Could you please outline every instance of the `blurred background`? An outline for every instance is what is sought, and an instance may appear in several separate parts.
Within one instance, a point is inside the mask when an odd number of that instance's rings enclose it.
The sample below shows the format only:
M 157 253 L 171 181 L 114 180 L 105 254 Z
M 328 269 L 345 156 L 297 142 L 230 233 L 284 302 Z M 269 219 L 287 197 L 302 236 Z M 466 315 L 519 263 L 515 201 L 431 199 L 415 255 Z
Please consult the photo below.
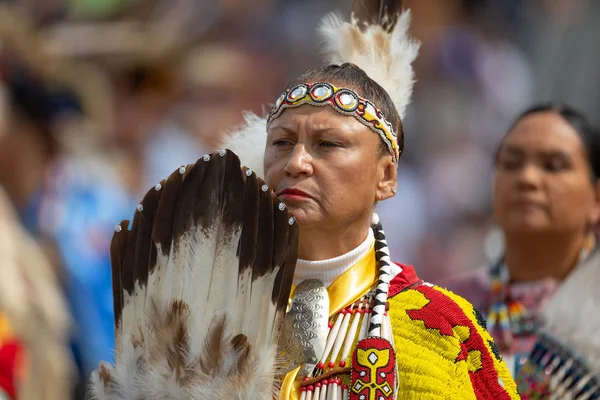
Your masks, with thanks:
M 218 139 L 242 121 L 241 110 L 265 113 L 288 81 L 321 62 L 315 27 L 325 12 L 336 10 L 349 14 L 351 0 L 0 0 L 0 184 L 17 213 L 19 222 L 45 251 L 58 277 L 55 288 L 65 297 L 72 320 L 69 329 L 70 351 L 74 354 L 73 398 L 82 398 L 81 382 L 102 359 L 110 361 L 113 333 L 109 246 L 115 223 L 130 217 L 143 193 L 180 165 L 193 162 L 216 145 Z M 593 0 L 404 0 L 413 13 L 412 34 L 423 43 L 416 66 L 417 85 L 404 125 L 406 148 L 399 168 L 399 195 L 379 206 L 395 261 L 414 264 L 422 278 L 434 281 L 484 264 L 484 238 L 491 225 L 491 174 L 495 147 L 515 116 L 534 101 L 561 100 L 585 111 L 596 124 L 600 123 L 600 2 Z

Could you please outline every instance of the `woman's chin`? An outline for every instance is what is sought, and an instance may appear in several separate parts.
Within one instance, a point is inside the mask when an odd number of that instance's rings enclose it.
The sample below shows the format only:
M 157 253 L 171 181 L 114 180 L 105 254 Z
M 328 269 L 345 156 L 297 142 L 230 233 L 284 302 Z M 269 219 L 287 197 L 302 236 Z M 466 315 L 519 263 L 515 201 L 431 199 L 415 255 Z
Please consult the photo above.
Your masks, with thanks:
M 506 224 L 505 229 L 507 232 L 524 233 L 538 233 L 549 232 L 553 230 L 552 224 L 544 218 L 521 218 L 521 219 L 510 221 L 510 223 Z
M 291 214 L 295 219 L 299 226 L 299 227 L 303 228 L 317 226 L 322 219 L 318 218 L 315 214 L 309 211 L 305 210 L 301 208 L 297 208 L 292 205 L 288 205 L 288 209 Z

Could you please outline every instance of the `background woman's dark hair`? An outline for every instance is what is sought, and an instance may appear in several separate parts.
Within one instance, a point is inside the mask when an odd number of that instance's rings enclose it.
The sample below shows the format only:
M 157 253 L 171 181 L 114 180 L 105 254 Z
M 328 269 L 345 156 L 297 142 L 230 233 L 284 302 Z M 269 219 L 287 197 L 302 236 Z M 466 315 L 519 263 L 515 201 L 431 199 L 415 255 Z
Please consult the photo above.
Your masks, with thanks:
M 404 147 L 404 135 L 401 120 L 398 112 L 392 100 L 387 92 L 377 83 L 373 80 L 361 69 L 353 64 L 345 63 L 341 65 L 330 65 L 310 70 L 288 85 L 288 89 L 300 83 L 326 82 L 330 82 L 346 87 L 355 91 L 361 96 L 373 102 L 378 109 L 382 112 L 387 121 L 391 123 L 393 128 L 397 134 L 400 154 L 402 154 Z M 381 146 L 382 151 L 388 151 L 386 146 L 382 141 Z
M 53 127 L 54 122 L 62 115 L 72 113 L 80 114 L 82 110 L 79 100 L 73 93 L 66 89 L 58 87 L 51 87 L 42 80 L 21 66 L 12 66 L 6 75 L 9 102 L 13 113 L 25 122 L 34 126 L 41 139 L 45 142 L 50 152 L 54 151 L 56 146 L 55 133 Z
M 564 118 L 574 129 L 582 140 L 588 161 L 592 171 L 594 180 L 600 179 L 600 131 L 590 124 L 586 116 L 582 113 L 567 105 L 559 103 L 547 103 L 533 106 L 522 113 L 515 121 L 507 132 L 507 136 L 511 132 L 519 121 L 530 115 L 541 112 L 553 112 Z M 502 146 L 504 139 L 498 145 L 498 154 Z

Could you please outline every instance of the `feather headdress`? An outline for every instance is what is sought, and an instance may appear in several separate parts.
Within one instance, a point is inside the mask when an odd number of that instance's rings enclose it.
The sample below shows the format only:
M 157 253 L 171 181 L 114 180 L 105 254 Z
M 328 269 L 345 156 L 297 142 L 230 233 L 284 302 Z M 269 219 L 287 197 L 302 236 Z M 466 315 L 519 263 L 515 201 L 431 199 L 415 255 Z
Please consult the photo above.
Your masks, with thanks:
M 323 40 L 326 62 L 335 64 L 352 63 L 364 70 L 368 76 L 385 89 L 393 101 L 401 118 L 405 116 L 406 108 L 410 102 L 414 81 L 413 62 L 417 57 L 420 44 L 409 36 L 410 11 L 402 11 L 402 0 L 353 0 L 352 17 L 349 23 L 334 12 L 323 19 L 319 27 L 319 32 Z M 221 144 L 221 148 L 228 148 L 240 155 L 246 165 L 252 164 L 257 171 L 262 171 L 262 158 L 266 141 L 266 127 L 267 119 L 249 113 L 245 119 L 245 124 L 228 136 Z M 244 158 L 246 154 L 250 155 L 249 159 Z
M 369 77 L 375 81 L 387 91 L 394 103 L 402 119 L 404 117 L 406 108 L 410 102 L 414 81 L 414 73 L 412 65 L 418 54 L 420 44 L 409 37 L 410 11 L 401 12 L 401 2 L 393 1 L 381 1 L 355 0 L 353 6 L 353 14 L 351 22 L 346 22 L 338 14 L 331 14 L 325 17 L 318 30 L 324 39 L 324 48 L 327 54 L 326 61 L 333 64 L 353 63 L 366 72 Z
M 542 315 L 544 327 L 527 363 L 520 371 L 516 379 L 519 385 L 519 390 L 522 395 L 543 395 L 553 399 L 583 399 L 600 397 L 600 290 L 600 249 L 596 249 L 592 255 L 568 277 L 545 307 Z
M 126 220 L 117 226 L 111 245 L 116 333 L 115 367 L 102 363 L 92 378 L 94 398 L 105 400 L 144 399 L 272 399 L 277 388 L 276 351 L 278 338 L 289 296 L 297 255 L 297 227 L 284 206 L 252 171 L 241 168 L 239 158 L 229 151 L 222 151 L 176 171 L 148 192 L 138 207 L 130 229 Z

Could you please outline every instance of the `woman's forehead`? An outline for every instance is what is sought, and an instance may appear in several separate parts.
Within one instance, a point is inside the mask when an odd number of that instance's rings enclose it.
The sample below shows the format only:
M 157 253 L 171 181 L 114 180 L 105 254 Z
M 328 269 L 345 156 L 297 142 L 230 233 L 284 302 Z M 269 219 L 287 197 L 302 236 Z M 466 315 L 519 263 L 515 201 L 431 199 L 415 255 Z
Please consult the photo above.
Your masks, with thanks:
M 284 129 L 287 131 L 299 132 L 301 130 L 316 131 L 334 130 L 350 134 L 364 130 L 370 130 L 352 116 L 347 116 L 335 111 L 330 107 L 319 107 L 307 104 L 298 107 L 286 109 L 283 113 L 270 124 L 269 131 L 280 129 Z
M 552 112 L 540 112 L 525 117 L 518 122 L 505 138 L 503 142 L 503 149 L 516 147 L 525 150 L 538 151 L 559 151 L 573 153 L 584 151 L 583 142 L 574 127 L 560 115 Z

